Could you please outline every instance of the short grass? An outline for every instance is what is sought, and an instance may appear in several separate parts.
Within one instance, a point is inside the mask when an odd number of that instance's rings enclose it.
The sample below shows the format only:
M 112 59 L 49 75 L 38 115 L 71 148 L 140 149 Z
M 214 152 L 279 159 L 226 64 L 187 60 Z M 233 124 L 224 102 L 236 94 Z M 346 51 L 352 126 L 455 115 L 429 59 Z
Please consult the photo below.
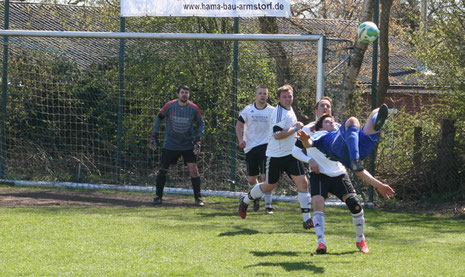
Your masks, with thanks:
M 328 208 L 326 212 L 326 237 L 330 253 L 324 255 L 315 255 L 316 241 L 314 231 L 307 231 L 302 228 L 300 210 L 296 203 L 276 203 L 276 215 L 268 216 L 262 212 L 250 212 L 246 220 L 242 220 L 236 215 L 237 199 L 206 198 L 207 207 L 148 207 L 134 208 L 112 207 L 21 207 L 0 209 L 0 276 L 309 276 L 314 275 L 337 276 L 465 276 L 465 218 L 440 218 L 402 213 L 388 213 L 373 209 L 366 210 L 366 238 L 372 253 L 366 255 L 358 252 L 355 246 L 355 234 L 349 211 L 344 208 Z

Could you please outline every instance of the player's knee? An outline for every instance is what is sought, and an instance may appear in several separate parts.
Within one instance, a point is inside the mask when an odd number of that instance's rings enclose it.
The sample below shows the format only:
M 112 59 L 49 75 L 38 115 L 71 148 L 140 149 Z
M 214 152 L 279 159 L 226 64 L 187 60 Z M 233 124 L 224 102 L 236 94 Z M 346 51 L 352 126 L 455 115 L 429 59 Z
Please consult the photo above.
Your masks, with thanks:
M 359 198 L 355 195 L 351 195 L 353 196 L 348 197 L 345 202 L 352 214 L 356 214 L 360 213 L 362 209 L 361 204 Z
M 355 117 L 349 117 L 351 118 L 347 119 L 345 126 L 346 128 L 350 126 L 353 126 L 360 127 L 360 123 L 359 120 Z

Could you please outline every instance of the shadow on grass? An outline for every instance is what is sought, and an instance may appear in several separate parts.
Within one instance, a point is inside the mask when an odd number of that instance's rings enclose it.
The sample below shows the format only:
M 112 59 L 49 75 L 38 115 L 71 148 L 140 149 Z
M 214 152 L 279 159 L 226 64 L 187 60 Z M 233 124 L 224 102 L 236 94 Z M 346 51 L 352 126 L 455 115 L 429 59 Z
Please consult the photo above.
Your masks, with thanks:
M 268 252 L 262 251 L 251 251 L 250 253 L 254 255 L 255 256 L 259 257 L 276 256 L 297 256 L 300 254 L 307 254 L 307 252 L 300 252 L 288 251 L 266 251 Z
M 221 233 L 218 235 L 219 237 L 228 236 L 247 235 L 252 235 L 260 233 L 261 232 L 251 229 L 238 227 L 234 227 L 238 230 L 236 231 L 234 231 Z
M 246 268 L 259 267 L 263 266 L 272 267 L 276 267 L 278 266 L 289 272 L 294 271 L 309 271 L 316 274 L 323 274 L 326 270 L 322 267 L 316 266 L 311 262 L 283 262 L 279 263 L 263 262 L 264 263 L 259 263 L 254 265 L 246 266 Z

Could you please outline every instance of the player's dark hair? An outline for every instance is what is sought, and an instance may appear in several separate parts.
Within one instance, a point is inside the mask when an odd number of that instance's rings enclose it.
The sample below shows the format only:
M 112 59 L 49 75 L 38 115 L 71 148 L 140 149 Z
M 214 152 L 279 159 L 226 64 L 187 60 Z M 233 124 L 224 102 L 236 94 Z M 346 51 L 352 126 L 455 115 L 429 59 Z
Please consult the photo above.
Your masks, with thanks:
M 293 93 L 293 89 L 291 85 L 285 85 L 279 88 L 278 89 L 277 94 L 277 98 L 280 98 L 281 93 L 285 91 L 289 91 Z
M 182 85 L 178 87 L 176 94 L 179 94 L 180 90 L 182 89 L 186 90 L 190 92 L 190 88 L 186 85 Z
M 315 125 L 315 131 L 319 131 L 322 127 L 323 126 L 323 122 L 326 118 L 331 117 L 329 118 L 333 118 L 330 114 L 326 113 L 322 115 L 321 115 L 318 119 Z

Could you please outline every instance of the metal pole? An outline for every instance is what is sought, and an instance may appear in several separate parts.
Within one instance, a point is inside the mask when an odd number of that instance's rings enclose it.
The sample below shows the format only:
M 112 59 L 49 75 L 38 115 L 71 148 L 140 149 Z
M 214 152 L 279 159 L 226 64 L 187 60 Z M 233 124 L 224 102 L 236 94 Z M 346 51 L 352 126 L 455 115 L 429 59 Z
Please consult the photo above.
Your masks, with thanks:
M 322 35 L 300 35 L 278 34 L 226 34 L 174 33 L 150 33 L 118 32 L 87 32 L 65 31 L 48 31 L 26 30 L 0 30 L 0 36 L 5 36 L 38 37 L 56 37 L 77 38 L 81 38 L 132 39 L 147 39 L 170 40 L 228 40 L 251 41 L 279 41 L 283 40 L 296 41 L 316 41 L 320 39 Z
M 377 81 L 378 73 L 378 38 L 373 43 L 373 47 L 372 70 L 372 94 L 371 96 L 372 110 L 376 108 Z M 373 21 L 377 26 L 379 22 L 379 0 L 374 0 L 374 6 Z M 370 166 L 369 170 L 372 175 L 376 174 L 375 173 L 375 152 L 373 151 L 370 156 Z M 369 201 L 373 202 L 374 196 L 373 186 L 369 186 Z
M 325 57 L 326 36 L 321 36 L 318 41 L 318 48 L 317 69 L 317 85 L 316 98 L 316 102 L 318 102 L 325 94 L 324 87 L 325 89 L 325 75 L 324 77 L 325 67 L 324 63 Z
M 6 111 L 7 107 L 6 102 L 7 102 L 8 82 L 8 36 L 3 36 L 3 60 L 2 83 L 2 97 L 1 114 L 2 112 L 0 142 L 1 143 L 0 150 L 0 178 L 4 178 L 5 170 L 4 166 L 6 149 L 6 117 L 7 113 Z M 4 28 L 5 30 L 9 29 L 9 0 L 4 0 Z
M 237 179 L 236 174 L 236 169 L 237 147 L 237 143 L 235 135 L 235 122 L 237 106 L 238 81 L 238 76 L 239 66 L 238 61 L 239 55 L 238 40 L 234 41 L 233 50 L 233 84 L 232 107 L 232 121 L 231 144 L 231 170 L 230 174 L 231 186 L 231 190 L 234 191 L 235 189 L 235 184 Z M 234 34 L 239 34 L 239 18 L 235 16 L 234 20 L 234 24 L 233 28 L 234 30 Z
M 125 47 L 125 39 L 121 37 L 120 41 L 119 54 L 119 92 L 118 115 L 118 122 L 117 127 L 118 125 L 117 136 L 117 155 L 116 159 L 117 165 L 117 180 L 119 183 L 120 178 L 122 163 L 121 158 L 122 154 L 122 127 L 123 115 L 124 93 L 125 85 L 124 81 L 125 73 L 124 69 Z M 120 17 L 120 32 L 125 33 L 125 17 Z

